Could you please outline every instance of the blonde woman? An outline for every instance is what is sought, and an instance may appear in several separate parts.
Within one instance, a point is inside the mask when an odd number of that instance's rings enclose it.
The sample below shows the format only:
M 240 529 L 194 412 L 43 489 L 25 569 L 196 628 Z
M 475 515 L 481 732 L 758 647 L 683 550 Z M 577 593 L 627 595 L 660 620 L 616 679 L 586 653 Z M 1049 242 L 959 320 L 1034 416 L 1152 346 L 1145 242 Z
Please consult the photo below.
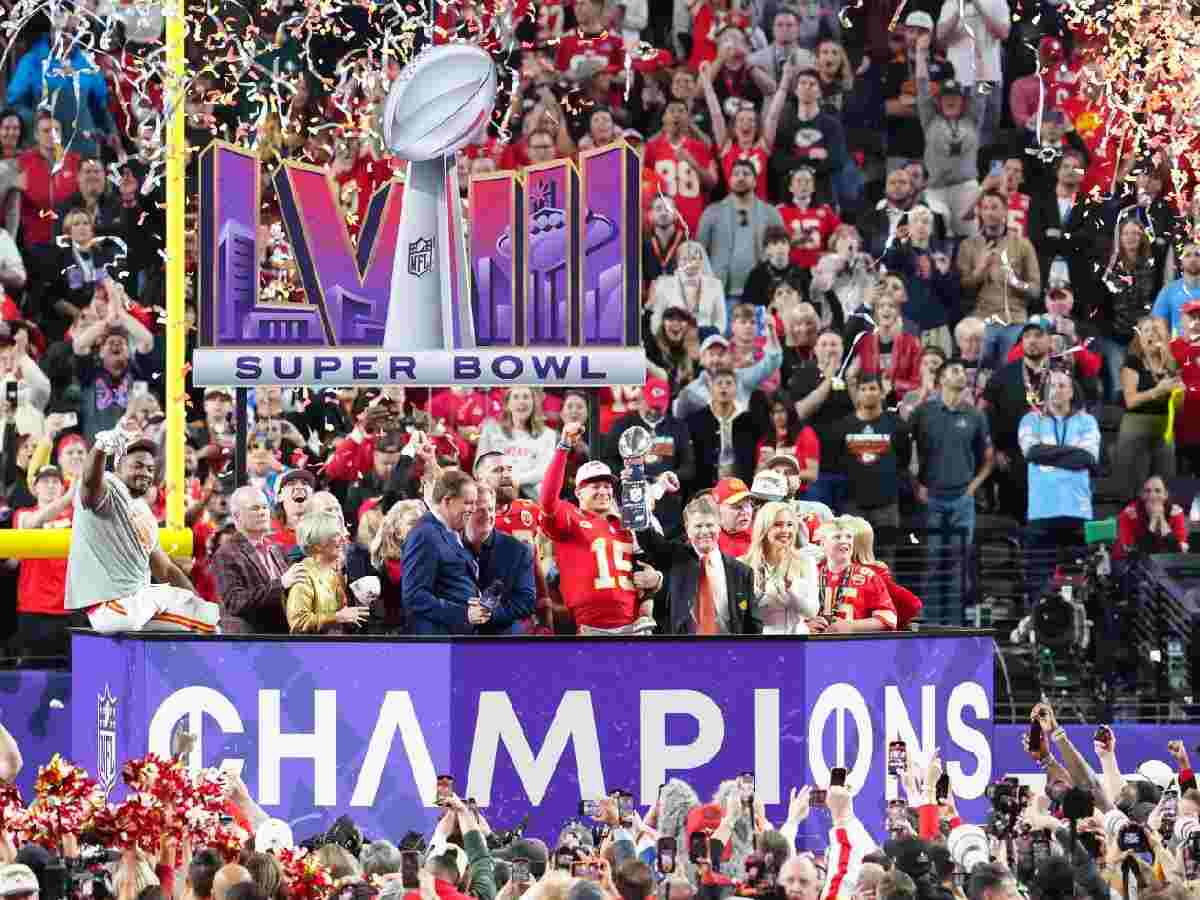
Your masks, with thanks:
M 380 579 L 380 592 L 373 606 L 374 617 L 380 621 L 384 634 L 400 634 L 405 632 L 405 617 L 401 591 L 402 579 L 401 563 L 405 539 L 415 524 L 429 510 L 422 500 L 412 499 L 396 502 L 383 518 L 370 544 L 370 572 Z
M 888 565 L 876 558 L 874 551 L 874 529 L 867 520 L 857 516 L 846 516 L 845 519 L 849 524 L 854 537 L 852 561 L 871 569 L 882 579 L 890 595 L 897 614 L 897 630 L 904 630 L 912 620 L 918 616 L 923 607 L 922 601 L 913 593 L 896 582 Z
M 520 495 L 535 500 L 540 496 L 541 483 L 553 455 L 557 439 L 554 431 L 546 426 L 542 406 L 542 391 L 538 388 L 521 386 L 511 388 L 506 392 L 501 418 L 484 421 L 477 449 L 477 455 L 493 450 L 501 450 L 511 459 L 513 466 L 513 482 Z
M 684 307 L 695 317 L 697 328 L 714 327 L 724 333 L 726 326 L 726 304 L 723 282 L 715 276 L 705 248 L 698 241 L 686 241 L 678 249 L 678 266 L 674 274 L 660 276 L 652 283 L 648 302 L 652 309 L 650 328 L 651 333 L 657 333 L 666 310 L 675 306 Z
M 294 633 L 318 633 L 339 634 L 348 633 L 365 620 L 368 611 L 365 607 L 348 606 L 346 583 L 342 570 L 346 541 L 346 528 L 342 517 L 309 506 L 296 529 L 298 543 L 307 557 L 301 563 L 302 575 L 287 593 L 286 613 L 290 631 Z
M 817 614 L 819 606 L 816 569 L 812 561 L 797 545 L 799 529 L 797 517 L 791 505 L 785 502 L 769 502 L 761 508 L 755 518 L 750 549 L 741 559 L 754 571 L 754 593 L 761 598 L 760 610 L 765 635 L 809 634 L 805 621 Z
M 1151 473 L 1168 478 L 1173 477 L 1176 470 L 1175 447 L 1166 443 L 1165 433 L 1172 392 L 1182 386 L 1175 360 L 1168 347 L 1168 339 L 1162 320 L 1143 316 L 1134 327 L 1134 336 L 1120 372 L 1120 379 L 1126 411 L 1121 419 L 1114 459 L 1114 472 L 1120 473 L 1125 479 L 1125 496 L 1135 496 Z

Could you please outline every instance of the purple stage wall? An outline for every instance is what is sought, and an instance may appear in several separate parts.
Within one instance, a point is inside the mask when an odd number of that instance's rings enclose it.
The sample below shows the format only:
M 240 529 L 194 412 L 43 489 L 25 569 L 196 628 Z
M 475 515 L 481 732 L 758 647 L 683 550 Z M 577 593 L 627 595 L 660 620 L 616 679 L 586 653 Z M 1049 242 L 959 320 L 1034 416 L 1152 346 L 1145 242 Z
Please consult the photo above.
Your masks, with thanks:
M 326 827 L 341 813 L 351 813 L 369 834 L 397 837 L 410 828 L 427 831 L 437 813 L 432 804 L 437 773 L 455 774 L 460 794 L 476 798 L 495 828 L 514 826 L 531 808 L 530 833 L 549 837 L 578 811 L 579 801 L 623 787 L 648 806 L 666 777 L 683 777 L 707 798 L 722 779 L 750 769 L 773 820 L 785 818 L 788 789 L 827 778 L 830 766 L 847 765 L 861 817 L 873 827 L 881 823 L 889 785 L 883 765 L 887 740 L 899 732 L 915 747 L 942 747 L 967 812 L 983 810 L 983 790 L 991 777 L 992 644 L 988 636 L 883 636 L 872 639 L 728 639 L 427 641 L 183 639 L 148 635 L 109 637 L 81 634 L 74 637 L 75 695 L 87 699 L 72 710 L 74 755 L 101 779 L 113 778 L 123 760 L 147 751 L 166 752 L 173 728 L 182 723 L 201 736 L 196 763 L 239 767 L 255 798 L 270 812 L 292 822 L 299 837 Z M 829 822 L 816 815 L 806 840 L 821 844 Z

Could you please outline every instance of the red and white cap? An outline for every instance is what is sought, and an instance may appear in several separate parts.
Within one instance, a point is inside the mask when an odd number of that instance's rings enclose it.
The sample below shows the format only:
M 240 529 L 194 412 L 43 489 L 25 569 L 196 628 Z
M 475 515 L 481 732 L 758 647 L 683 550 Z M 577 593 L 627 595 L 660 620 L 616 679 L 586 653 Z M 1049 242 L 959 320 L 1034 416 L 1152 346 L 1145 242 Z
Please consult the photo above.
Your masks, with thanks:
M 646 380 L 643 390 L 643 396 L 650 407 L 660 411 L 665 411 L 670 404 L 670 389 L 668 383 L 660 379 L 651 377 Z
M 1180 311 L 1185 315 L 1200 314 L 1200 299 L 1191 300 L 1183 304 Z
M 600 460 L 591 460 L 580 466 L 576 473 L 575 484 L 577 489 L 588 482 L 598 480 L 607 480 L 615 486 L 617 481 L 609 466 Z

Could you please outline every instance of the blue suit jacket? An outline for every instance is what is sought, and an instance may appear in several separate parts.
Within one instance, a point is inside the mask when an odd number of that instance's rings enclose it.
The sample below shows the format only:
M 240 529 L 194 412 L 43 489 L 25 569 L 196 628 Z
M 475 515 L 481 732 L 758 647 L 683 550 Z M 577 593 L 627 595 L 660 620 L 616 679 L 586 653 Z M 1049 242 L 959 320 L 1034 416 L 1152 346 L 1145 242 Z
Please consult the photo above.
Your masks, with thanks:
M 455 534 L 448 529 L 431 513 L 426 513 L 413 528 L 405 540 L 402 562 L 402 597 L 411 633 L 421 635 L 472 634 L 474 629 L 467 620 L 467 603 L 479 594 L 476 562 L 468 550 L 460 544 Z
M 493 531 L 487 542 L 481 548 L 479 586 L 484 591 L 499 579 L 504 585 L 503 604 L 497 608 L 488 624 L 479 627 L 477 633 L 491 635 L 524 633 L 520 622 L 533 614 L 536 604 L 533 549 L 524 541 L 499 531 Z

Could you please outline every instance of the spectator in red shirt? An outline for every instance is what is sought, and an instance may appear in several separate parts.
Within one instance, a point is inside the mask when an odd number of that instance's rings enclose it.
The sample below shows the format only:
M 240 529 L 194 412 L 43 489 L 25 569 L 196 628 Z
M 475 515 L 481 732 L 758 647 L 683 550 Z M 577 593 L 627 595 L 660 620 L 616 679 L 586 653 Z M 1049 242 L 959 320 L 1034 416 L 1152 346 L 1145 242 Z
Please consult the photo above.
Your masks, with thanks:
M 828 203 L 813 203 L 816 189 L 815 171 L 809 166 L 799 166 L 793 170 L 789 180 L 790 204 L 781 204 L 778 208 L 790 235 L 792 262 L 804 269 L 813 268 L 829 246 L 830 239 L 842 221 Z
M 894 405 L 893 392 L 900 397 L 921 386 L 920 367 L 922 348 L 919 338 L 904 331 L 898 306 L 890 295 L 881 295 L 874 302 L 873 314 L 877 327 L 858 342 L 857 353 L 863 375 L 880 375 L 886 405 Z
M 808 485 L 817 479 L 819 473 L 820 451 L 819 439 L 810 425 L 802 425 L 793 408 L 785 399 L 778 398 L 772 401 L 770 411 L 773 433 L 766 436 L 760 441 L 756 449 L 755 466 L 756 471 L 772 466 L 784 455 L 794 461 L 797 471 L 788 473 L 790 487 L 792 477 L 797 478 L 797 486 L 792 488 L 792 495 L 802 496 Z
M 686 224 L 690 235 L 697 235 L 701 216 L 720 177 L 708 143 L 694 126 L 685 101 L 673 99 L 668 102 L 663 118 L 663 130 L 646 144 L 643 165 L 656 173 L 663 193 L 674 201 L 676 209 Z
M 10 653 L 18 656 L 41 657 L 67 656 L 69 645 L 68 627 L 75 624 L 87 627 L 86 622 L 74 621 L 64 606 L 67 559 L 25 559 L 20 562 L 17 589 L 17 614 L 16 631 L 10 642 Z M 13 524 L 20 529 L 64 529 L 72 527 L 74 490 L 64 490 L 64 480 L 60 468 L 46 464 L 35 473 L 33 489 L 37 502 L 36 508 L 17 510 Z
M 1118 521 L 1118 538 L 1114 550 L 1114 558 L 1123 558 L 1136 554 L 1187 553 L 1189 549 L 1187 520 L 1182 506 L 1171 501 L 1164 479 L 1158 475 L 1151 475 L 1144 483 L 1140 496 L 1123 508 Z
M 295 530 L 304 513 L 306 505 L 316 489 L 316 477 L 306 469 L 294 468 L 285 473 L 280 479 L 277 485 L 277 499 L 276 514 L 272 524 L 271 540 L 282 548 L 289 562 L 297 562 L 304 557 L 302 552 L 297 553 L 298 544 Z
M 619 34 L 614 33 L 605 28 L 602 19 L 604 8 L 603 0 L 576 0 L 574 8 L 577 25 L 576 31 L 567 33 L 558 44 L 556 64 L 559 71 L 568 75 L 572 80 L 581 81 L 608 66 L 622 67 L 624 58 L 623 41 Z
M 718 542 L 721 552 L 739 559 L 747 553 L 751 545 L 754 508 L 749 489 L 743 480 L 739 478 L 730 477 L 719 480 L 712 495 L 719 508 L 720 531 Z
M 81 160 L 79 154 L 73 151 L 63 152 L 58 124 L 49 112 L 43 111 L 38 115 L 35 127 L 35 146 L 24 152 L 18 159 L 19 176 L 17 186 L 22 192 L 20 217 L 22 243 L 28 249 L 49 244 L 53 240 L 55 207 L 78 191 L 78 176 Z

